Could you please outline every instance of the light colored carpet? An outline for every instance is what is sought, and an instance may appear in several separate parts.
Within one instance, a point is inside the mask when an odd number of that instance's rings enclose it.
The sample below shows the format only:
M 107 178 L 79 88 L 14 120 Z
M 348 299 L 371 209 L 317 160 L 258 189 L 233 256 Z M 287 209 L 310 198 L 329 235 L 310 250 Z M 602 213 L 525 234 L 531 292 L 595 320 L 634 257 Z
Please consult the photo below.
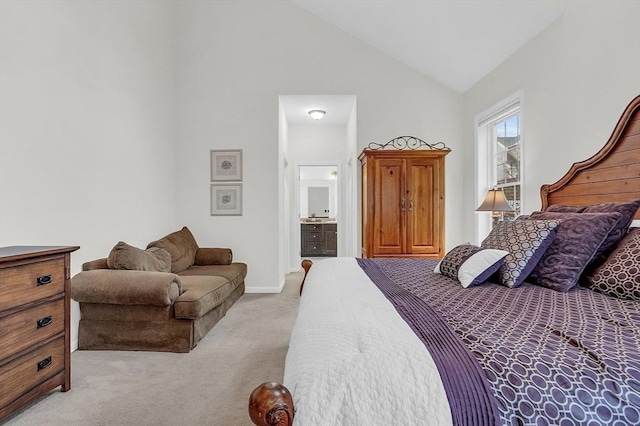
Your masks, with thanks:
M 71 357 L 72 386 L 70 392 L 53 391 L 4 421 L 10 426 L 39 425 L 63 426 L 80 425 L 201 425 L 240 426 L 251 425 L 247 410 L 249 394 L 257 385 L 269 381 L 282 381 L 285 358 L 291 331 L 297 314 L 299 285 L 304 274 L 300 272 L 287 275 L 284 291 L 279 294 L 245 294 L 232 306 L 227 314 L 199 343 L 197 347 L 188 354 L 116 351 L 74 351 Z

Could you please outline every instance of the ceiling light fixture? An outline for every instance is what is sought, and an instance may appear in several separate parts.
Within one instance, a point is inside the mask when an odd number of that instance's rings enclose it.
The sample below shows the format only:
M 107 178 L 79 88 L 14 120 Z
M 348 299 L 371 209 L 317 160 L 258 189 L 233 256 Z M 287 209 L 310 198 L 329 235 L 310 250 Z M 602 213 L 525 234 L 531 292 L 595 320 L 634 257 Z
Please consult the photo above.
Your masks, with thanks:
M 319 120 L 323 118 L 326 113 L 327 112 L 323 110 L 313 109 L 315 110 L 311 110 L 308 112 L 311 117 L 316 120 Z

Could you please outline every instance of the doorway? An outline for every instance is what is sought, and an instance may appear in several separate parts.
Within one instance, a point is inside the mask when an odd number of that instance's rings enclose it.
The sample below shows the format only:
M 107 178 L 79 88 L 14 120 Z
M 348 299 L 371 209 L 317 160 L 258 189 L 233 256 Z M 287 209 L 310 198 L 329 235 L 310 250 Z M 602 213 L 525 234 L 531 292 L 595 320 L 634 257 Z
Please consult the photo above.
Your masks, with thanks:
M 279 177 L 289 182 L 281 182 L 282 194 L 280 199 L 282 211 L 280 217 L 280 246 L 283 254 L 281 265 L 286 273 L 300 270 L 301 255 L 322 252 L 320 257 L 339 256 L 357 256 L 354 247 L 359 247 L 357 229 L 358 206 L 357 198 L 356 137 L 357 133 L 356 116 L 356 95 L 280 95 L 279 100 L 279 144 L 282 161 Z M 322 224 L 322 241 L 329 240 L 328 245 L 304 247 L 303 224 Z M 330 167 L 326 175 L 310 183 L 305 181 L 315 179 L 307 177 L 305 167 L 317 171 L 323 167 Z M 310 115 L 309 111 L 318 109 L 325 111 L 324 118 L 316 119 Z M 312 202 L 314 198 L 321 204 L 309 206 L 310 193 Z M 302 195 L 301 188 L 306 188 Z
M 338 236 L 341 225 L 340 216 L 340 185 L 338 179 L 339 164 L 321 163 L 323 164 L 298 164 L 298 206 L 299 230 L 293 229 L 295 233 L 300 235 L 300 241 L 299 245 L 301 258 L 326 257 L 338 257 Z

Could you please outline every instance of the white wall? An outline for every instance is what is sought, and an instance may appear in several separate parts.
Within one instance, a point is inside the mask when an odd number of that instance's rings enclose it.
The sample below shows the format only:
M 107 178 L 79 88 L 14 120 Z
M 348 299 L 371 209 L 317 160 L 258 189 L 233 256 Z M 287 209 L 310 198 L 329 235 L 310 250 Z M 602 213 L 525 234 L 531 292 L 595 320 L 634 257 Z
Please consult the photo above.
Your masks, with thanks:
M 140 247 L 174 228 L 174 199 L 172 67 L 171 33 L 171 7 L 161 2 L 110 2 L 4 1 L 0 5 L 0 246 L 19 245 L 80 245 L 81 249 L 72 255 L 72 274 L 79 272 L 83 262 L 106 256 L 119 239 Z M 79 312 L 75 303 L 72 312 L 72 341 L 76 341 Z
M 539 206 L 539 185 L 557 180 L 571 163 L 593 155 L 606 140 L 627 102 L 640 92 L 639 3 L 634 1 L 567 1 L 563 16 L 462 96 L 394 60 L 288 2 L 24 1 L 2 0 L 0 9 L 0 244 L 79 244 L 83 248 L 73 256 L 74 274 L 82 262 L 104 256 L 118 239 L 140 246 L 185 224 L 191 227 L 200 245 L 233 247 L 236 260 L 249 263 L 248 288 L 272 290 L 280 287 L 286 266 L 282 263 L 284 214 L 281 206 L 283 158 L 279 157 L 279 94 L 354 93 L 358 101 L 357 125 L 348 126 L 349 135 L 357 135 L 357 153 L 370 142 L 384 142 L 400 135 L 413 135 L 431 142 L 442 140 L 454 150 L 446 158 L 446 248 L 473 238 L 475 213 L 473 116 L 517 90 L 524 89 L 526 177 L 525 208 L 531 211 Z M 214 217 L 209 216 L 209 149 L 244 149 L 244 216 Z
M 345 253 L 345 256 L 361 256 L 361 240 L 360 235 L 361 229 L 361 203 L 358 197 L 360 185 L 358 179 L 360 165 L 357 159 L 357 100 L 354 104 L 347 123 L 346 132 L 347 146 L 351 148 L 347 153 L 345 170 L 343 178 L 344 190 L 342 194 L 341 204 L 345 207 L 345 211 L 356 217 L 352 220 L 347 220 L 343 228 L 344 240 L 344 246 L 341 252 Z
M 464 95 L 464 143 L 466 147 L 464 159 L 464 235 L 473 242 L 477 196 L 475 192 L 475 165 L 474 116 L 521 89 L 524 93 L 523 114 L 523 138 L 525 189 L 523 196 L 525 214 L 541 207 L 539 192 L 541 185 L 555 182 L 567 172 L 572 163 L 589 158 L 604 145 L 627 104 L 640 93 L 640 2 L 623 0 L 597 1 L 565 1 L 563 15 L 549 27 L 509 58 Z
M 191 227 L 201 245 L 230 246 L 234 251 L 234 259 L 248 263 L 247 290 L 277 290 L 283 281 L 278 248 L 283 224 L 279 199 L 280 184 L 279 131 L 279 95 L 312 94 L 355 94 L 358 102 L 357 134 L 359 151 L 372 141 L 383 142 L 403 134 L 415 135 L 429 141 L 444 140 L 454 151 L 447 159 L 447 206 L 450 219 L 447 223 L 447 240 L 459 241 L 462 198 L 456 188 L 461 185 L 462 165 L 461 130 L 462 96 L 394 60 L 289 2 L 180 2 L 176 9 L 177 95 L 177 191 L 178 221 Z M 244 149 L 244 215 L 233 217 L 209 217 L 209 193 L 208 150 L 223 149 Z
M 289 128 L 287 117 L 284 109 L 279 99 L 278 106 L 278 180 L 283 185 L 279 185 L 279 190 L 278 197 L 279 203 L 278 210 L 279 224 L 278 228 L 280 229 L 279 236 L 278 251 L 280 260 L 279 265 L 278 276 L 283 277 L 278 289 L 279 290 L 284 287 L 284 275 L 289 272 L 289 258 L 291 235 L 291 229 L 290 225 L 291 217 L 290 204 L 293 197 L 292 193 L 293 189 L 289 171 L 295 167 L 290 165 L 286 154 L 289 142 L 289 138 L 288 134 Z

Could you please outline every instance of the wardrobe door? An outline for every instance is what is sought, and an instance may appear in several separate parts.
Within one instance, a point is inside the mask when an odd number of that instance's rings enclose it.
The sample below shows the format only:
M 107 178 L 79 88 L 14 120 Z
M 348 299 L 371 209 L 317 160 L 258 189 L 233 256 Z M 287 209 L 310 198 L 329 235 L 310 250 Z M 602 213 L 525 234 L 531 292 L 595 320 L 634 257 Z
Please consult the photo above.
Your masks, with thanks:
M 439 221 L 440 205 L 439 201 L 440 195 L 439 181 L 440 169 L 440 161 L 436 158 L 416 158 L 408 159 L 406 172 L 407 178 L 406 194 L 407 202 L 407 243 L 406 252 L 416 255 L 438 254 L 440 249 Z
M 405 242 L 406 238 L 404 230 L 406 204 L 406 200 L 403 196 L 404 180 L 403 165 L 405 160 L 393 158 L 376 158 L 374 192 L 373 255 L 390 255 L 401 254 L 405 252 Z

